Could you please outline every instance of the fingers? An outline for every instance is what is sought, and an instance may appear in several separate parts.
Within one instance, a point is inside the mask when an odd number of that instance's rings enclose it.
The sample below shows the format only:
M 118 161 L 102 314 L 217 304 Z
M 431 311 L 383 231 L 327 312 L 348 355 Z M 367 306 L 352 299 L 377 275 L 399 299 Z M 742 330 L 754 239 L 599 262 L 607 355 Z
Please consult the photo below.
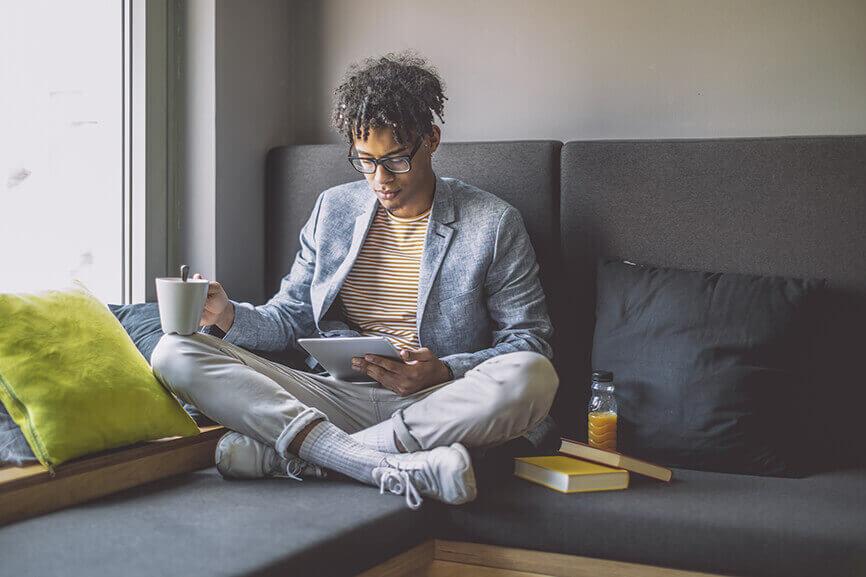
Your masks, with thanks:
M 199 273 L 195 273 L 192 278 L 195 280 L 207 280 L 203 275 Z M 215 284 L 219 284 L 214 281 L 209 281 L 208 290 L 210 294 L 212 288 Z
M 376 365 L 392 372 L 398 372 L 406 365 L 402 362 L 377 355 L 369 354 L 364 356 L 364 360 L 371 364 Z
M 405 364 L 411 366 L 417 365 L 420 362 L 417 360 L 412 360 L 412 352 L 404 349 L 400 351 L 400 355 Z
M 430 349 L 426 347 L 421 348 L 402 351 L 400 353 L 404 352 L 408 353 L 409 359 L 419 361 L 427 361 L 432 360 L 436 357 Z
M 223 289 L 221 285 L 218 281 L 209 281 L 208 288 L 208 297 L 220 293 Z M 207 280 L 201 273 L 196 273 L 193 275 L 193 279 L 197 280 L 199 279 L 203 280 Z
M 352 365 L 355 369 L 368 374 L 369 369 L 372 368 L 380 369 L 387 372 L 395 372 L 400 370 L 400 367 L 404 366 L 403 363 L 395 362 L 376 355 L 365 355 L 365 357 L 352 357 Z M 392 364 L 390 366 L 386 366 L 382 361 L 387 361 Z M 381 360 L 373 361 L 373 358 Z
M 365 371 L 367 375 L 383 384 L 386 382 L 390 382 L 391 380 L 388 376 L 389 371 L 386 370 L 376 365 L 372 364 L 368 364 Z
M 401 357 L 406 365 L 412 366 L 416 365 L 420 362 L 425 362 L 434 360 L 437 358 L 429 348 L 423 347 L 423 348 L 407 350 L 405 349 L 400 351 Z
M 389 377 L 387 373 L 379 382 L 381 383 L 383 387 L 402 397 L 410 393 L 410 391 L 406 388 L 405 384 L 398 379 L 393 377 Z
M 398 385 L 404 377 L 397 373 L 389 370 L 386 368 L 366 360 L 362 357 L 353 357 L 352 362 L 353 369 L 366 375 L 375 380 L 387 388 L 399 394 L 400 392 Z
M 400 386 L 401 379 L 398 375 L 379 366 L 374 364 L 368 363 L 366 369 L 366 374 L 371 378 L 375 380 L 390 390 L 402 396 L 403 393 Z
M 368 354 L 363 357 L 353 357 L 352 362 L 353 368 L 378 382 L 384 387 L 401 396 L 405 396 L 424 387 L 418 387 L 425 372 L 429 374 L 430 368 L 434 365 L 430 362 L 438 359 L 429 348 L 423 347 L 422 348 L 400 351 L 401 361 L 378 355 Z

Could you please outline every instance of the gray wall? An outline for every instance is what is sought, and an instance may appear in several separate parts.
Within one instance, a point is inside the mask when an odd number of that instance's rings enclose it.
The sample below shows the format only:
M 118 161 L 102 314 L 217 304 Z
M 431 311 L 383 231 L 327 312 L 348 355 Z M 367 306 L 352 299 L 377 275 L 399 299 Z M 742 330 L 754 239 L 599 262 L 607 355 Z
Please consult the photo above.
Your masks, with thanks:
M 270 295 L 264 293 L 264 167 L 266 150 L 278 144 L 337 142 L 327 123 L 333 91 L 349 63 L 394 49 L 414 48 L 438 67 L 447 85 L 444 140 L 670 138 L 866 133 L 866 0 L 543 0 L 440 0 L 436 2 L 379 0 L 180 0 L 186 19 L 186 67 L 183 100 L 187 115 L 181 199 L 176 207 L 182 240 L 178 260 L 223 283 L 232 298 L 261 305 Z
M 200 272 L 208 279 L 221 281 L 231 298 L 258 304 L 264 300 L 264 264 L 265 158 L 270 147 L 293 142 L 291 115 L 293 95 L 298 88 L 293 81 L 290 3 L 283 0 L 257 0 L 245 2 L 234 0 L 183 0 L 177 5 L 182 23 L 179 100 L 182 120 L 182 160 L 174 219 L 179 240 L 175 262 L 169 265 L 169 273 L 176 276 L 179 263 L 191 264 L 191 272 Z
M 232 298 L 259 303 L 264 297 L 264 202 L 266 153 L 270 148 L 290 142 L 290 98 L 292 89 L 289 20 L 289 4 L 281 0 L 258 0 L 251 2 L 221 0 L 216 3 L 216 194 L 216 272 Z
M 448 87 L 444 132 L 445 140 L 547 138 L 565 141 L 579 139 L 763 136 L 772 135 L 866 133 L 866 3 L 862 0 L 440 0 L 436 2 L 321 0 L 318 77 L 308 83 L 318 96 L 307 104 L 312 126 L 299 127 L 309 142 L 335 142 L 338 138 L 326 128 L 331 92 L 350 61 L 392 50 L 414 47 L 438 67 Z

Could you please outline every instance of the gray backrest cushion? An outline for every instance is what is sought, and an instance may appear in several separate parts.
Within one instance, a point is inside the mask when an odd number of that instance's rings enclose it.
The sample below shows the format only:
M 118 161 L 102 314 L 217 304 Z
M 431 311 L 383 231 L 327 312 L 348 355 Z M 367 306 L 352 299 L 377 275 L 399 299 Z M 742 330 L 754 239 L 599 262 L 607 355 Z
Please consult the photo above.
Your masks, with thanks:
M 597 255 L 622 258 L 641 263 L 696 270 L 826 278 L 830 288 L 824 310 L 823 347 L 816 362 L 827 372 L 815 384 L 815 408 L 838 412 L 837 442 L 828 438 L 829 450 L 866 437 L 857 415 L 866 400 L 862 365 L 866 352 L 863 330 L 866 325 L 866 136 L 709 140 L 568 142 L 562 149 L 561 230 L 568 305 L 557 325 L 560 329 L 559 356 L 571 358 L 574 375 L 583 385 L 588 373 L 594 313 L 594 263 Z M 578 407 L 584 400 L 585 385 L 574 398 L 561 400 Z M 584 420 L 577 425 L 585 433 Z
M 439 176 L 456 178 L 494 194 L 515 206 L 521 213 L 540 262 L 542 281 L 548 291 L 549 275 L 558 265 L 559 229 L 558 224 L 559 162 L 561 143 L 553 141 L 511 141 L 504 142 L 443 143 L 434 155 L 434 170 Z M 267 242 L 266 291 L 270 297 L 279 287 L 279 281 L 288 271 L 298 249 L 298 234 L 309 216 L 318 194 L 332 186 L 364 178 L 347 163 L 347 147 L 343 145 L 296 145 L 272 149 L 268 158 L 268 194 L 266 204 Z
M 268 298 L 279 289 L 280 279 L 289 271 L 299 247 L 299 232 L 310 215 L 316 199 L 321 192 L 336 185 L 357 180 L 363 177 L 347 163 L 347 146 L 333 145 L 298 145 L 279 147 L 270 150 L 267 160 L 267 185 L 265 221 L 266 227 L 266 253 L 265 290 Z

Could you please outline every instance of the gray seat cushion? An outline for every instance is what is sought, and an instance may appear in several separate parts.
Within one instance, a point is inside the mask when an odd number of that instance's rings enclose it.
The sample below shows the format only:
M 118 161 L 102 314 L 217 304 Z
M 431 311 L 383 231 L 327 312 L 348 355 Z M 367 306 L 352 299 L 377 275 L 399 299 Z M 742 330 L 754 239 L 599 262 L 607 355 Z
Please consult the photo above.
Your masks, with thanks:
M 479 498 L 465 507 L 447 509 L 449 520 L 444 538 L 729 575 L 805 577 L 828 574 L 837 577 L 866 575 L 866 467 L 822 473 L 800 479 L 771 478 L 675 469 L 672 482 L 668 484 L 632 474 L 628 490 L 565 495 L 510 476 L 509 463 L 502 463 L 498 471 L 488 470 L 479 479 Z
M 214 467 L 136 488 L 90 503 L 0 527 L 3 575 L 147 576 L 210 575 L 352 575 L 385 560 L 429 538 L 432 526 L 443 508 L 427 500 L 419 512 L 408 509 L 402 496 L 378 495 L 378 489 L 346 480 L 309 480 L 302 482 L 285 479 L 230 481 L 222 479 Z
M 743 576 L 860 576 L 866 572 L 866 514 L 866 468 L 842 470 L 801 479 L 764 478 L 676 469 L 671 485 L 633 475 L 629 490 L 565 495 L 520 480 L 510 475 L 511 459 L 478 462 L 480 498 L 463 507 L 444 507 L 428 499 L 420 511 L 409 510 L 400 496 L 379 496 L 376 489 L 341 480 L 295 482 L 288 480 L 224 481 L 213 468 L 175 477 L 86 504 L 0 528 L 0 551 L 15 551 L 3 559 L 4 572 L 23 575 L 267 575 L 292 574 L 353 575 L 432 537 Z

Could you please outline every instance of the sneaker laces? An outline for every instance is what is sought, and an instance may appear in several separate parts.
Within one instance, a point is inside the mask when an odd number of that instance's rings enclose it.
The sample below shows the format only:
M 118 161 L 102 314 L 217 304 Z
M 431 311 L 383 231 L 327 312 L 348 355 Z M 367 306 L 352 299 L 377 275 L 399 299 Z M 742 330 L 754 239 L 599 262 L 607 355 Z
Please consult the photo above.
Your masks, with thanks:
M 294 457 L 289 459 L 286 468 L 287 477 L 300 481 L 304 481 L 301 475 L 310 467 L 314 467 L 312 473 L 316 476 L 321 477 L 325 477 L 324 471 L 319 467 L 311 464 L 305 460 L 299 457 Z
M 393 468 L 388 468 L 383 473 L 380 480 L 380 494 L 384 494 L 387 484 L 387 489 L 392 493 L 397 495 L 404 494 L 407 506 L 416 511 L 424 501 L 407 471 Z
M 289 460 L 286 468 L 286 472 L 288 477 L 299 481 L 304 481 L 300 476 L 304 469 L 304 465 L 299 458 L 294 458 Z

